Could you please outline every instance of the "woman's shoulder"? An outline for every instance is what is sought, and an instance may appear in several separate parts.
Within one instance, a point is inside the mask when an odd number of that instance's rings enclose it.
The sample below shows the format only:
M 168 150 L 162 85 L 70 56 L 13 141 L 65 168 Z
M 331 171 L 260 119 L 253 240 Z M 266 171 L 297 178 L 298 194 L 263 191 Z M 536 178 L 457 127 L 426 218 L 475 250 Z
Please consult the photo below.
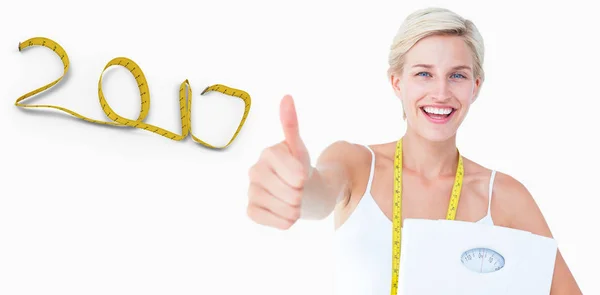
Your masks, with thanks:
M 342 157 L 343 160 L 350 162 L 363 162 L 368 159 L 371 160 L 371 152 L 368 150 L 370 149 L 375 152 L 377 145 L 373 145 L 357 143 L 352 142 L 345 140 L 337 140 L 328 145 L 321 154 L 320 157 L 324 155 L 336 155 Z
M 328 165 L 332 162 L 342 163 L 346 168 L 353 171 L 361 168 L 371 162 L 371 152 L 369 151 L 370 145 L 357 143 L 344 140 L 338 140 L 331 143 L 322 151 L 317 160 L 318 164 Z
M 511 227 L 528 231 L 537 234 L 552 237 L 542 213 L 530 191 L 524 183 L 509 174 L 498 172 L 496 177 L 495 192 L 497 198 L 501 201 L 505 212 L 509 221 L 508 226 Z
M 375 160 L 373 156 L 380 160 L 384 153 L 381 149 L 386 147 L 386 144 L 366 144 L 353 142 L 345 140 L 339 140 L 331 143 L 322 151 L 317 161 L 318 165 L 327 166 L 334 162 L 343 165 L 348 175 L 352 179 L 363 179 L 364 173 L 369 173 L 371 165 Z
M 493 179 L 494 185 L 494 193 L 502 195 L 521 196 L 528 193 L 523 183 L 518 180 L 509 174 L 505 173 L 505 172 L 490 168 L 476 162 L 463 156 L 465 175 L 472 177 L 489 177 L 493 173 L 495 174 Z
M 353 167 L 358 167 L 361 171 L 365 165 L 369 166 L 374 161 L 373 156 L 374 156 L 379 160 L 392 159 L 395 146 L 394 142 L 368 144 L 366 143 L 358 143 L 345 140 L 339 140 L 333 142 L 327 146 L 321 154 L 320 157 L 326 156 L 327 157 L 334 155 L 340 160 Z
M 550 236 L 546 222 L 533 196 L 524 183 L 512 175 L 501 171 L 491 169 L 469 160 L 465 160 L 465 174 L 470 173 L 477 176 L 486 175 L 491 175 L 492 171 L 496 171 L 493 181 L 492 197 L 493 196 L 492 205 L 496 214 L 499 218 L 493 218 L 500 221 L 500 225 L 529 231 L 541 235 Z

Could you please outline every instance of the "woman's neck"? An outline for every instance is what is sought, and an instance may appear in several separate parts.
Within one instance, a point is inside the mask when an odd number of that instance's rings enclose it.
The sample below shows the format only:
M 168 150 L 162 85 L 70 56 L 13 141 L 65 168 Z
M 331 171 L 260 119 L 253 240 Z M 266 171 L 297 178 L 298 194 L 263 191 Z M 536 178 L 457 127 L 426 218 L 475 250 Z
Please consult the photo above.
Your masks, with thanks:
M 456 147 L 456 135 L 445 141 L 435 142 L 425 139 L 413 131 L 408 129 L 402 140 L 403 150 L 403 164 L 404 168 L 430 179 L 443 176 L 455 175 L 458 162 L 458 151 Z

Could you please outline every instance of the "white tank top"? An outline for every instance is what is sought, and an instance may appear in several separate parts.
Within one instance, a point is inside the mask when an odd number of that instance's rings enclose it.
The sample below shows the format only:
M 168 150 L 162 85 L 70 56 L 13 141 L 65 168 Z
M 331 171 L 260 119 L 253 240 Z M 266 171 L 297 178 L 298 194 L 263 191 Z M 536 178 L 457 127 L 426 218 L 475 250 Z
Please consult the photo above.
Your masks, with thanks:
M 365 193 L 354 211 L 341 227 L 336 230 L 334 250 L 335 260 L 335 295 L 385 295 L 390 294 L 391 288 L 392 260 L 392 223 L 380 209 L 371 194 L 371 184 L 373 179 L 375 164 L 375 155 L 372 149 L 366 146 L 371 153 L 372 158 L 369 178 Z M 488 208 L 487 215 L 476 223 L 493 224 L 490 209 L 495 170 L 492 172 L 489 184 Z

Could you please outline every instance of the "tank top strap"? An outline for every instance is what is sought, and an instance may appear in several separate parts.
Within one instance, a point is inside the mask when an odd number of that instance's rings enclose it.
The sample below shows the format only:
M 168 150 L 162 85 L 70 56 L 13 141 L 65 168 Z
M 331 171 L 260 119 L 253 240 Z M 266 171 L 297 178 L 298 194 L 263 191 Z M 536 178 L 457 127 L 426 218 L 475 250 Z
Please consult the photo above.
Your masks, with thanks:
M 491 204 L 493 188 L 496 172 L 495 170 L 492 170 L 489 183 L 488 202 L 488 215 L 491 215 Z
M 373 150 L 367 145 L 363 145 L 370 151 L 371 155 L 371 162 L 369 175 L 368 182 L 366 187 L 365 194 L 369 194 L 370 195 L 372 184 L 374 176 L 375 168 L 375 154 Z

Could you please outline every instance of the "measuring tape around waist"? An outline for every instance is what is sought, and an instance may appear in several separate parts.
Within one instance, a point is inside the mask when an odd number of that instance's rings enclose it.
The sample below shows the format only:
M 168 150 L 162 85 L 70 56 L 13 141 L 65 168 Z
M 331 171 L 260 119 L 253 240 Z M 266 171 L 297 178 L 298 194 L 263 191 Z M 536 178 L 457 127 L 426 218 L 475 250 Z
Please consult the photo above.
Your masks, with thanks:
M 113 122 L 102 121 L 88 118 L 68 109 L 58 106 L 50 105 L 26 104 L 20 103 L 24 100 L 48 89 L 60 82 L 67 73 L 70 63 L 67 53 L 56 41 L 43 37 L 34 37 L 19 43 L 19 52 L 31 46 L 41 46 L 51 49 L 60 57 L 64 67 L 63 74 L 56 80 L 46 85 L 24 94 L 16 100 L 15 106 L 26 108 L 51 108 L 60 110 L 85 121 L 99 124 L 123 127 L 133 127 L 149 131 L 177 141 L 184 140 L 189 134 L 194 141 L 206 147 L 214 149 L 223 149 L 229 146 L 237 137 L 248 117 L 251 105 L 251 99 L 248 93 L 242 90 L 233 88 L 220 84 L 215 84 L 205 88 L 200 95 L 213 91 L 220 92 L 226 95 L 237 97 L 243 100 L 245 104 L 244 113 L 235 132 L 227 144 L 220 146 L 212 145 L 194 136 L 191 132 L 192 89 L 187 79 L 180 84 L 179 99 L 182 133 L 178 134 L 150 124 L 143 122 L 149 112 L 150 104 L 149 86 L 142 70 L 134 61 L 125 57 L 117 57 L 109 61 L 101 73 L 98 85 L 98 95 L 100 104 L 105 114 Z M 103 94 L 101 85 L 104 72 L 111 66 L 121 66 L 127 68 L 136 80 L 141 99 L 141 110 L 137 119 L 132 120 L 119 115 L 108 104 Z
M 402 209 L 402 180 L 403 158 L 403 150 L 402 139 L 399 139 L 396 145 L 394 164 L 393 218 L 393 239 L 392 250 L 392 274 L 391 295 L 397 295 L 398 285 L 399 268 L 401 252 Z M 451 220 L 455 219 L 462 187 L 464 173 L 463 160 L 459 151 L 457 170 L 448 208 L 446 219 Z

